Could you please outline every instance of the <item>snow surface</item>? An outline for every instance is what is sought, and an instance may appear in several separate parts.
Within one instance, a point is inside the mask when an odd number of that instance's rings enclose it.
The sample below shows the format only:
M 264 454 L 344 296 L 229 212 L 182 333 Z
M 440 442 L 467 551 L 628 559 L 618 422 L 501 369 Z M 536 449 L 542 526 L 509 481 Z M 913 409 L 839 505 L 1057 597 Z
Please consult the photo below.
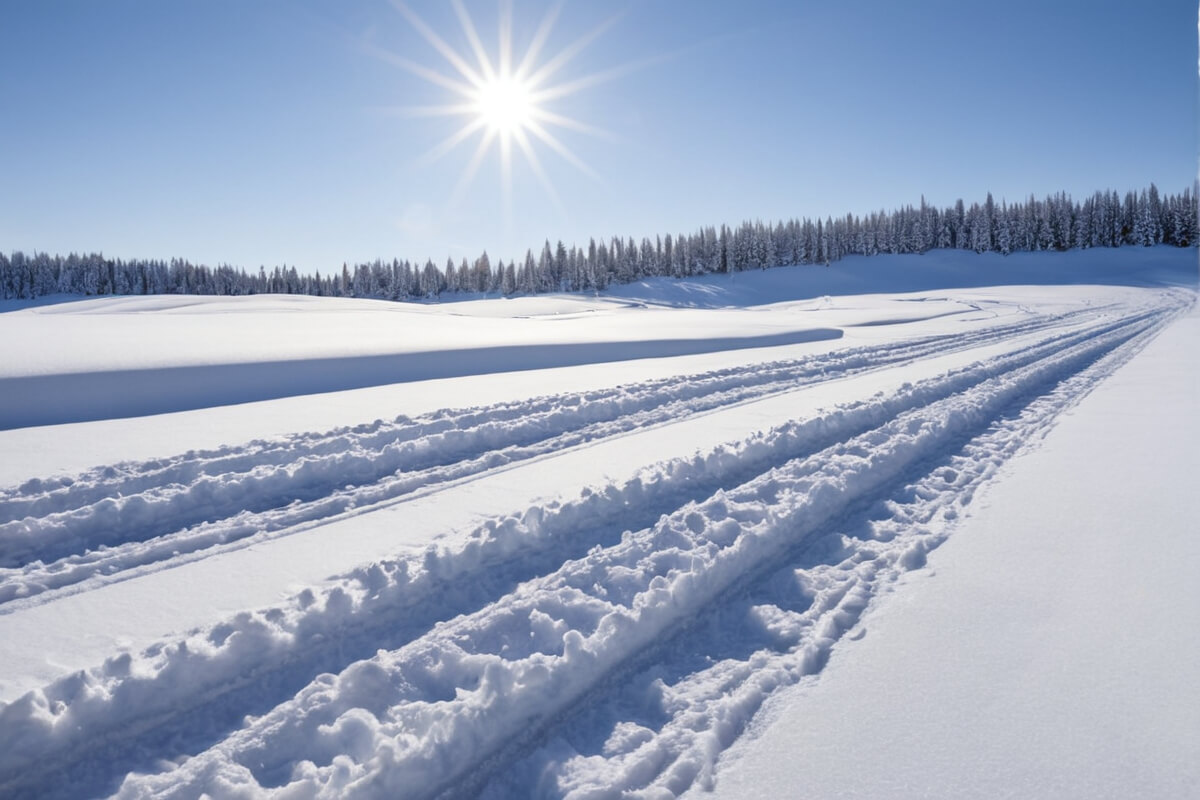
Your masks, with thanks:
M 970 516 L 928 562 L 838 645 L 821 677 L 770 700 L 756 734 L 733 748 L 717 769 L 715 791 L 695 790 L 688 798 L 740 798 L 752 795 L 810 797 L 1025 797 L 1104 798 L 1200 796 L 1200 645 L 1200 593 L 1195 586 L 1200 550 L 1194 495 L 1200 462 L 1200 317 L 1195 312 L 1170 328 L 1072 410 L 1035 450 L 1016 457 L 976 500 Z
M 826 777 L 811 777 L 818 796 L 904 772 L 881 761 L 855 785 L 834 768 L 851 765 L 865 725 L 884 741 L 904 737 L 905 714 L 868 722 L 876 696 L 902 695 L 890 678 L 855 684 L 813 724 L 780 708 L 821 694 L 864 651 L 863 670 L 904 663 L 910 629 L 888 641 L 874 627 L 924 584 L 903 577 L 974 531 L 989 511 L 963 519 L 977 493 L 1002 498 L 1064 413 L 1085 420 L 1094 387 L 1106 387 L 1171 342 L 1193 342 L 1196 271 L 1195 250 L 1133 249 L 996 257 L 940 253 L 615 288 L 614 293 L 418 305 L 273 296 L 105 298 L 19 308 L 0 315 L 0 335 L 28 344 L 0 367 L 0 585 L 0 796 L 149 796 L 662 797 L 776 780 L 781 794 L 792 783 L 771 732 L 804 729 L 813 748 L 844 738 Z M 1070 583 L 1052 571 L 1023 527 L 1023 539 L 996 533 L 995 553 L 950 562 L 964 585 L 998 584 L 1033 561 L 1040 592 L 1076 599 L 1070 664 L 1094 657 L 1102 622 L 1122 621 L 1162 638 L 1197 594 L 1176 580 L 1179 615 L 1119 616 L 1153 608 L 1093 597 L 1107 578 Z M 1053 478 L 1079 505 L 1108 486 L 1113 434 L 1100 422 L 1064 451 L 1090 467 L 1034 469 L 1012 501 L 1031 519 L 1107 538 L 1123 530 L 1088 512 L 1062 514 L 1042 493 Z M 1123 559 L 1173 547 L 1181 576 L 1198 563 L 1179 535 L 1186 495 L 1165 493 L 1148 509 L 1134 492 L 1108 512 L 1130 530 Z M 1176 372 L 1145 370 L 1134 384 L 1175 388 L 1181 400 L 1155 417 L 1178 420 L 1177 455 L 1195 442 L 1195 349 L 1175 346 Z M 977 648 L 1008 646 L 1042 617 L 1015 602 L 991 604 L 995 624 L 973 630 Z M 924 779 L 949 788 L 973 774 L 967 737 L 960 737 Z M 1196 733 L 1182 725 L 1140 732 L 1149 744 L 1166 735 L 1194 748 Z M 1160 787 L 1183 786 L 1195 773 L 1161 760 Z M 1064 744 L 1059 780 L 1094 756 Z M 1071 695 L 1041 684 L 1029 688 L 1043 710 Z M 992 726 L 1016 742 L 1028 718 L 1009 716 Z M 923 671 L 948 644 L 916 622 L 927 638 Z M 1113 767 L 1111 785 L 1136 794 L 1133 774 Z M 962 720 L 963 698 L 946 689 L 946 714 Z M 1016 693 L 1022 680 L 989 661 L 982 676 L 1003 672 Z M 1133 392 L 1115 406 L 1142 420 Z M 1150 691 L 1167 692 L 1176 684 L 1156 671 Z

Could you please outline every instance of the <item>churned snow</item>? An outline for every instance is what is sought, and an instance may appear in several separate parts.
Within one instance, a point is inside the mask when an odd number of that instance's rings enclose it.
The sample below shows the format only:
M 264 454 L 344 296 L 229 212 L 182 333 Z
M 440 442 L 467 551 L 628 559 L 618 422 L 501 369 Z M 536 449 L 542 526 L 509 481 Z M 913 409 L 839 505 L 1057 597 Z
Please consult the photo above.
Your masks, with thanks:
M 656 797 L 808 792 L 816 796 L 1023 795 L 1185 794 L 1195 785 L 1196 703 L 1184 697 L 1199 649 L 1186 621 L 1198 611 L 1188 478 L 1197 474 L 1196 251 L 1130 249 L 1000 257 L 939 253 L 617 287 L 611 293 L 422 305 L 306 298 L 106 298 L 18 308 L 0 315 L 0 334 L 31 344 L 0 367 L 0 795 L 11 796 Z

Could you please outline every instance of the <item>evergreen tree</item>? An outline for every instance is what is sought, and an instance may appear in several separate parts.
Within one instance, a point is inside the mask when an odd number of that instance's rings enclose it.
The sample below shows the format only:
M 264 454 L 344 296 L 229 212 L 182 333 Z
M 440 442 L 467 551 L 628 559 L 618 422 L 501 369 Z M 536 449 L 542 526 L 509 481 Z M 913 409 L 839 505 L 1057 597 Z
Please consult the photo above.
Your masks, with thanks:
M 504 294 L 599 289 L 613 282 L 665 275 L 681 276 L 798 264 L 828 264 L 850 254 L 921 253 L 933 248 L 962 248 L 1006 254 L 1019 251 L 1160 244 L 1191 247 L 1200 243 L 1196 185 L 1177 195 L 1162 195 L 1154 184 L 1136 192 L 1098 191 L 1079 204 L 1064 193 L 1010 204 L 1002 199 L 998 207 L 990 192 L 982 204 L 960 201 L 940 212 L 922 197 L 919 205 L 857 216 L 793 219 L 771 223 L 744 221 L 738 226 L 704 226 L 691 233 L 641 238 L 640 246 L 633 238 L 590 239 L 586 251 L 559 241 L 553 250 L 547 239 L 537 260 L 528 249 L 523 262 L 491 264 L 485 251 L 472 265 L 464 257 L 457 268 L 451 258 L 441 270 L 428 260 L 421 269 L 407 261 L 344 263 L 339 273 L 307 275 L 285 265 L 250 273 L 224 264 L 212 268 L 182 259 L 124 261 L 94 253 L 53 256 L 45 252 L 0 254 L 0 297 L 33 298 L 57 292 L 91 295 L 185 293 L 236 295 L 269 292 L 388 298 L 437 297 L 449 290 Z

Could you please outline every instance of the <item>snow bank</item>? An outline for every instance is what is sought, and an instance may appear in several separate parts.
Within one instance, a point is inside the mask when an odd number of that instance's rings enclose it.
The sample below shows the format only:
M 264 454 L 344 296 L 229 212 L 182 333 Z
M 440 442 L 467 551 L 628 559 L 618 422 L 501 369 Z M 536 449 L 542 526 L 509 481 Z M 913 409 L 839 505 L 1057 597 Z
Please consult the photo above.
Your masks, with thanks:
M 841 336 L 841 330 L 816 328 L 759 336 L 525 345 L 330 358 L 9 377 L 0 379 L 0 429 L 146 415 L 404 382 L 649 358 L 657 358 L 736 349 L 760 348 L 833 339 Z

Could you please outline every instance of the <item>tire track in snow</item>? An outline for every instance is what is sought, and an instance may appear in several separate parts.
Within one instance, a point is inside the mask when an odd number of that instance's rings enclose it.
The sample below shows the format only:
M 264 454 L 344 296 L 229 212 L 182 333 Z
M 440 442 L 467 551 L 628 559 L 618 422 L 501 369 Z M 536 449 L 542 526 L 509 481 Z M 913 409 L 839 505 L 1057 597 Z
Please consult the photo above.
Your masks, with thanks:
M 722 656 L 723 637 L 738 635 L 729 624 L 746 597 L 777 573 L 781 563 L 813 561 L 817 543 L 869 513 L 889 495 L 907 500 L 915 508 L 889 507 L 888 522 L 935 513 L 938 499 L 954 501 L 959 491 L 974 493 L 972 470 L 982 479 L 1062 409 L 1150 340 L 1167 322 L 1160 320 L 1071 347 L 1065 354 L 1024 367 L 946 399 L 903 414 L 878 429 L 751 481 L 766 499 L 751 522 L 779 536 L 776 548 L 749 558 L 730 558 L 750 563 L 721 586 L 720 558 L 744 542 L 732 540 L 703 571 L 680 557 L 641 570 L 652 578 L 637 587 L 637 594 L 603 607 L 599 621 L 576 648 L 598 658 L 618 651 L 589 683 L 565 674 L 554 688 L 586 683 L 568 702 L 544 704 L 540 726 L 527 718 L 509 730 L 509 739 L 491 739 L 495 751 L 439 784 L 436 772 L 470 751 L 461 749 L 447 760 L 445 753 L 456 746 L 480 747 L 479 718 L 494 710 L 474 708 L 469 700 L 441 701 L 458 712 L 413 715 L 427 721 L 435 743 L 406 762 L 369 767 L 339 786 L 353 796 L 386 796 L 412 778 L 437 788 L 412 796 L 446 798 L 477 797 L 491 778 L 545 740 L 549 732 L 591 709 L 620 707 L 618 698 L 646 701 L 637 688 L 659 695 L 658 718 L 668 718 L 661 735 L 647 739 L 644 731 L 616 730 L 615 756 L 625 747 L 649 746 L 640 759 L 625 759 L 627 771 L 605 788 L 585 785 L 597 765 L 575 765 L 584 780 L 578 796 L 614 796 L 636 789 L 651 797 L 678 795 L 710 773 L 713 762 L 790 668 L 793 680 L 823 668 L 833 643 L 854 625 L 878 589 L 885 565 L 897 572 L 920 565 L 934 542 L 928 539 L 873 558 L 870 546 L 841 554 L 856 567 L 839 580 L 816 569 L 809 591 L 814 593 L 810 619 L 779 619 L 765 610 L 764 626 L 808 628 L 808 640 L 784 667 L 752 652 L 749 665 L 722 664 L 694 677 L 698 684 L 674 693 L 660 681 L 683 652 L 705 663 Z M 697 533 L 689 550 L 712 544 L 713 523 L 735 517 L 738 489 L 676 513 L 673 536 Z M 607 647 L 619 633 L 603 630 L 603 623 L 622 613 L 642 618 L 651 609 L 667 619 L 629 647 Z M 993 433 L 1044 393 L 1052 396 L 1013 438 Z M 484 655 L 462 644 L 462 636 L 441 642 L 443 658 L 466 651 L 464 661 Z M 565 640 L 556 665 L 565 671 L 590 666 L 572 661 Z M 331 773 L 302 767 L 300 785 L 315 778 L 317 786 Z M 964 475 L 967 480 L 936 498 L 936 486 Z M 631 686 L 632 678 L 650 668 L 650 685 Z M 467 728 L 457 743 L 448 716 Z M 980 465 L 959 457 L 963 452 L 986 457 Z M 542 784 L 543 796 L 567 796 L 567 791 L 552 791 Z M 516 766 L 518 783 L 532 774 Z M 560 745 L 549 761 L 566 759 Z M 941 468 L 948 462 L 956 464 L 953 477 Z M 257 777 L 271 777 L 269 771 L 249 769 Z M 745 513 L 736 521 L 744 537 Z M 491 789 L 503 797 L 502 781 Z M 594 603 L 599 593 L 583 591 Z
M 658 479 L 633 488 L 629 484 L 620 490 L 583 498 L 574 508 L 532 509 L 525 515 L 498 522 L 468 547 L 475 552 L 426 557 L 424 574 L 416 564 L 381 564 L 359 572 L 346 586 L 332 590 L 319 602 L 311 594 L 298 603 L 313 611 L 305 617 L 303 614 L 304 626 L 293 623 L 295 651 L 311 654 L 322 649 L 313 645 L 313 637 L 352 630 L 357 603 L 360 620 L 376 617 L 386 628 L 402 615 L 397 610 L 412 609 L 411 600 L 422 592 L 397 591 L 425 585 L 428 598 L 438 582 L 432 575 L 446 576 L 441 585 L 443 588 L 451 582 L 471 582 L 497 568 L 497 562 L 488 559 L 506 551 L 517 550 L 508 562 L 527 568 L 510 574 L 511 580 L 523 580 L 531 565 L 536 565 L 534 572 L 549 564 L 551 568 L 572 557 L 570 547 L 561 547 L 557 541 L 550 541 L 541 562 L 521 550 L 528 542 L 521 542 L 520 532 L 528 538 L 553 532 L 555 520 L 564 523 L 562 531 L 569 531 L 572 523 L 586 518 L 607 502 L 615 508 L 624 505 L 633 497 L 635 507 L 653 513 L 659 507 L 639 496 L 647 485 L 661 491 L 661 499 L 670 503 L 669 477 L 673 470 L 682 474 L 684 482 L 691 475 L 679 464 L 660 472 Z M 0 717 L 7 717 L 4 727 L 15 732 L 24 729 L 17 748 L 10 754 L 8 767 L 26 758 L 26 768 L 35 758 L 35 751 L 39 750 L 37 724 L 48 716 L 54 723 L 51 728 L 70 730 L 73 724 L 87 736 L 103 741 L 114 738 L 114 728 L 141 728 L 143 733 L 161 731 L 161 719 L 119 719 L 120 714 L 113 711 L 127 705 L 144 705 L 144 697 L 139 699 L 138 690 L 147 695 L 166 689 L 165 707 L 159 709 L 159 716 L 167 719 L 187 708 L 187 698 L 171 695 L 170 688 L 179 685 L 181 674 L 188 674 L 189 682 L 200 683 L 202 694 L 219 692 L 231 675 L 222 673 L 222 667 L 236 666 L 238 675 L 246 652 L 267 645 L 265 652 L 272 658 L 281 655 L 279 646 L 270 647 L 279 630 L 271 631 L 270 613 L 258 620 L 251 614 L 242 615 L 227 626 L 209 632 L 209 652 L 200 647 L 195 651 L 185 647 L 167 648 L 156 654 L 165 665 L 158 671 L 159 684 L 130 677 L 133 671 L 127 656 L 108 663 L 98 674 L 75 676 L 39 696 L 27 697 L 0 712 Z M 911 388 L 906 397 L 856 404 L 857 410 L 843 409 L 809 425 L 804 436 L 799 431 L 802 426 L 787 426 L 766 439 L 743 446 L 741 450 L 710 454 L 710 462 L 743 465 L 743 472 L 749 463 L 751 471 L 766 469 L 769 473 L 772 461 L 779 463 L 806 451 L 804 446 L 796 445 L 807 441 L 809 451 L 821 443 L 815 434 L 822 433 L 836 442 L 853 432 L 854 425 L 845 421 L 850 417 L 869 428 L 895 416 L 914 413 L 931 403 L 946 402 L 956 393 L 996 380 L 996 375 L 1031 367 L 1022 366 L 1048 360 L 1055 364 L 1062 360 L 1061 353 L 1088 347 L 1089 353 L 1136 324 L 1147 322 L 1142 316 L 1052 339 L 1052 341 L 1030 350 Z M 40 752 L 36 753 L 36 758 L 49 769 L 54 769 L 56 749 L 80 745 L 63 736 L 56 742 L 54 736 L 41 735 Z M 272 694 L 271 687 L 278 689 L 279 675 L 260 674 L 261 679 L 241 687 L 250 693 L 266 691 L 267 695 L 282 698 L 292 691 L 283 686 L 283 693 Z M 719 496 L 721 487 L 738 481 L 737 470 L 726 466 L 712 471 L 713 481 L 704 487 L 705 492 L 714 487 Z M 555 640 L 559 626 L 551 616 L 549 638 L 553 647 L 563 647 L 570 630 Z M 372 603 L 371 599 L 391 596 L 393 616 L 387 616 L 382 603 Z M 301 671 L 326 668 L 321 659 L 310 659 Z M 374 650 L 355 656 L 353 653 L 331 668 L 336 669 Z M 752 456 L 755 446 L 772 454 L 757 461 Z M 494 613 L 494 606 L 482 605 L 477 615 Z M 568 597 L 560 604 L 565 609 L 580 597 Z M 363 640 L 369 642 L 376 633 L 369 629 Z M 577 632 L 587 625 L 573 624 L 570 627 Z M 791 435 L 791 446 L 779 444 Z M 571 546 L 586 546 L 587 538 Z M 340 656 L 344 637 L 336 645 Z M 1101 344 L 1088 344 L 1097 335 Z M 398 602 L 396 598 L 408 594 L 408 599 Z M 214 708 L 204 709 L 200 719 Z M 19 784 L 8 782 L 10 790 Z M 694 497 L 684 497 L 683 501 L 698 499 Z M 234 647 L 240 637 L 243 645 Z M 253 676 L 262 665 L 250 671 Z M 675 516 L 690 508 L 686 505 Z M 196 711 L 195 698 L 190 708 Z M 607 548 L 620 548 L 622 543 Z M 419 641 L 406 649 L 419 646 Z M 586 617 L 586 601 L 582 613 Z M 78 758 L 74 751 L 69 758 Z
M 623 537 L 621 543 L 569 562 L 473 614 L 447 622 L 407 646 L 353 664 L 337 676 L 321 676 L 295 697 L 221 743 L 165 775 L 127 780 L 123 792 L 126 796 L 179 796 L 236 784 L 347 796 L 433 796 L 471 792 L 475 779 L 536 743 L 547 725 L 644 657 L 654 658 L 659 643 L 739 586 L 746 576 L 758 574 L 850 509 L 901 479 L 908 469 L 983 430 L 1022 397 L 1051 386 L 1153 326 L 1154 320 L 1139 320 L 1063 348 L 1033 363 L 895 417 L 880 427 L 807 458 L 795 460 L 700 503 L 686 505 L 653 526 Z
M 771 693 L 821 671 L 838 641 L 857 627 L 864 611 L 906 571 L 924 566 L 927 555 L 946 539 L 976 491 L 1007 461 L 1045 434 L 1063 413 L 1131 358 L 1162 328 L 1156 325 L 1104 355 L 1042 396 L 1016 398 L 1014 407 L 964 443 L 918 463 L 874 499 L 866 497 L 810 541 L 798 544 L 784 559 L 742 577 L 723 598 L 595 688 L 584 700 L 551 722 L 541 740 L 524 756 L 496 760 L 492 770 L 477 770 L 469 781 L 444 796 L 478 796 L 490 800 L 522 794 L 540 782 L 539 797 L 676 797 L 697 784 L 711 789 L 718 757 L 739 737 Z M 857 639 L 866 632 L 861 628 L 848 638 Z
M 652 382 L 575 395 L 549 397 L 382 422 L 201 453 L 102 468 L 74 478 L 36 479 L 0 494 L 0 543 L 0 614 L 10 610 L 4 604 L 96 578 L 107 581 L 137 567 L 181 560 L 234 543 L 247 544 L 287 533 L 532 458 L 839 377 L 1096 319 L 1103 310 L 1085 309 L 1060 317 L 1039 318 L 954 337 L 940 336 Z

